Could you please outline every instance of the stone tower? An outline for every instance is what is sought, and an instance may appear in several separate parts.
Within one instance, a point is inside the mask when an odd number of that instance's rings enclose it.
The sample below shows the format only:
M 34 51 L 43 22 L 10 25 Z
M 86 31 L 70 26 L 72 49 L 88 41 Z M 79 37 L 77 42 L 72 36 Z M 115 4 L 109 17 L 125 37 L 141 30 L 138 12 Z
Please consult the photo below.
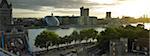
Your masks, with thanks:
M 13 23 L 12 20 L 13 22 L 12 17 L 12 4 L 8 3 L 7 0 L 0 0 L 0 31 L 11 31 L 11 29 L 10 25 L 14 24 Z
M 111 19 L 111 12 L 106 12 L 106 19 Z
M 80 25 L 88 25 L 89 17 L 89 8 L 87 8 L 81 7 L 80 10 L 80 20 L 79 21 Z

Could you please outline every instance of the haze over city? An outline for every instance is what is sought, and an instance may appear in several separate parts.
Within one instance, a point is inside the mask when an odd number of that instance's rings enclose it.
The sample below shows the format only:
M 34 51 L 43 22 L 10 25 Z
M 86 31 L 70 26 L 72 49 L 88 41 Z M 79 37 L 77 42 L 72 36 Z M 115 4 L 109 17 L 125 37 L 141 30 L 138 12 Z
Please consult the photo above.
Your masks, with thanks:
M 150 0 L 11 0 L 11 1 L 13 5 L 13 17 L 43 17 L 47 15 L 51 15 L 49 14 L 54 13 L 54 15 L 63 16 L 70 16 L 72 15 L 79 16 L 80 12 L 79 13 L 80 9 L 78 9 L 82 6 L 83 6 L 90 9 L 90 16 L 96 16 L 100 18 L 106 17 L 105 16 L 105 12 L 110 11 L 112 12 L 112 17 L 116 17 L 120 16 L 118 17 L 126 16 L 137 17 L 135 18 L 140 17 L 142 17 L 144 15 L 148 15 L 149 18 L 150 16 L 149 17 L 150 13 L 150 9 L 149 4 L 150 6 Z

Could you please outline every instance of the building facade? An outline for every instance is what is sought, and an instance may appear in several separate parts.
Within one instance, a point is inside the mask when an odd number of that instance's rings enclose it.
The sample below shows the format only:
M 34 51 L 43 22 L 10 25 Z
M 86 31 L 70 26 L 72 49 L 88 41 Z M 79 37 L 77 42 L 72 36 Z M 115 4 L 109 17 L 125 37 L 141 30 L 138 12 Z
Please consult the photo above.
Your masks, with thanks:
M 60 21 L 58 20 L 59 19 L 54 16 L 46 16 L 44 19 L 47 24 L 47 26 L 59 26 L 60 25 Z
M 97 23 L 97 17 L 93 16 L 89 16 L 89 8 L 87 8 L 81 7 L 80 10 L 80 16 L 48 16 L 51 17 L 55 17 L 59 20 L 56 20 L 60 22 L 60 25 L 82 25 L 80 26 L 85 25 L 96 25 Z M 53 20 L 48 20 L 51 21 L 52 21 Z M 49 22 L 51 23 L 53 22 Z M 46 18 L 47 18 L 47 17 L 46 16 Z M 46 21 L 47 21 L 47 20 L 46 19 Z
M 12 20 L 13 22 L 12 15 L 12 5 L 5 0 L 0 0 L 0 31 L 4 31 L 11 30 L 8 28 L 11 28 L 9 25 L 13 24 Z
M 80 17 L 79 21 L 80 25 L 88 25 L 89 17 L 89 8 L 87 8 L 81 7 L 80 10 Z
M 0 48 L 4 49 L 5 50 L 13 53 L 19 55 L 23 55 L 21 54 L 26 53 L 28 52 L 27 48 L 28 50 L 28 46 L 27 42 L 28 38 L 27 37 L 26 30 L 20 25 L 16 25 L 13 23 L 12 14 L 12 4 L 7 2 L 6 0 L 0 0 L 0 41 L 1 39 L 0 44 Z
M 111 17 L 111 12 L 106 12 L 106 19 L 110 19 Z

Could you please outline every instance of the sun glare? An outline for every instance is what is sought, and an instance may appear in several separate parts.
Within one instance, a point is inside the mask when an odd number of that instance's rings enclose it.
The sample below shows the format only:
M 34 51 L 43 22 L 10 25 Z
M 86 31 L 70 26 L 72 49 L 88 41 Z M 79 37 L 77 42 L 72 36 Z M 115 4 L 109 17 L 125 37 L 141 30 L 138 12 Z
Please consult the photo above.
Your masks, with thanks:
M 116 2 L 116 0 L 88 0 L 91 2 L 103 4 L 111 4 Z
M 150 15 L 150 7 L 149 9 L 150 3 L 149 4 L 150 0 L 130 0 L 124 1 L 118 4 L 117 5 L 116 3 L 120 2 L 116 0 L 88 0 L 91 2 L 95 3 L 99 3 L 100 5 L 96 5 L 99 7 L 101 8 L 99 8 L 96 8 L 96 11 L 101 13 L 102 12 L 111 11 L 115 17 L 118 16 L 126 16 L 139 17 L 143 16 L 145 14 Z M 116 4 L 116 5 L 108 6 L 103 6 L 103 7 L 102 9 L 101 6 L 101 4 L 112 4 Z
M 150 4 L 149 3 L 150 1 L 146 0 L 137 0 L 135 1 L 130 2 L 132 1 L 129 2 L 131 3 L 125 3 L 121 5 L 120 5 L 117 7 L 116 8 L 117 10 L 115 11 L 119 11 L 119 12 L 123 14 L 121 15 L 124 15 L 136 17 L 140 17 L 145 14 L 149 14 L 150 10 L 149 12 L 150 7 L 149 9 Z

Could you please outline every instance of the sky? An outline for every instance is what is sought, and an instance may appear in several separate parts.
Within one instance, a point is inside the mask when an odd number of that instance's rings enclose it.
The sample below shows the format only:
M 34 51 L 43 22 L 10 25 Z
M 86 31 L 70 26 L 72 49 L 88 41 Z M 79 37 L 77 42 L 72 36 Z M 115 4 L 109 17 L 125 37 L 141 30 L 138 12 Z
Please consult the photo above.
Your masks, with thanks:
M 140 17 L 144 15 L 144 14 L 149 16 L 150 18 L 150 0 L 8 0 L 12 3 L 13 7 L 13 17 L 44 17 L 48 15 L 51 15 L 52 12 L 55 16 L 70 16 L 74 15 L 75 16 L 79 16 L 80 14 L 80 7 L 84 6 L 85 8 L 89 8 L 90 10 L 90 16 L 98 16 L 96 17 L 101 18 L 105 17 L 105 13 L 109 11 L 113 12 L 112 13 L 112 17 L 130 16 L 133 17 Z

